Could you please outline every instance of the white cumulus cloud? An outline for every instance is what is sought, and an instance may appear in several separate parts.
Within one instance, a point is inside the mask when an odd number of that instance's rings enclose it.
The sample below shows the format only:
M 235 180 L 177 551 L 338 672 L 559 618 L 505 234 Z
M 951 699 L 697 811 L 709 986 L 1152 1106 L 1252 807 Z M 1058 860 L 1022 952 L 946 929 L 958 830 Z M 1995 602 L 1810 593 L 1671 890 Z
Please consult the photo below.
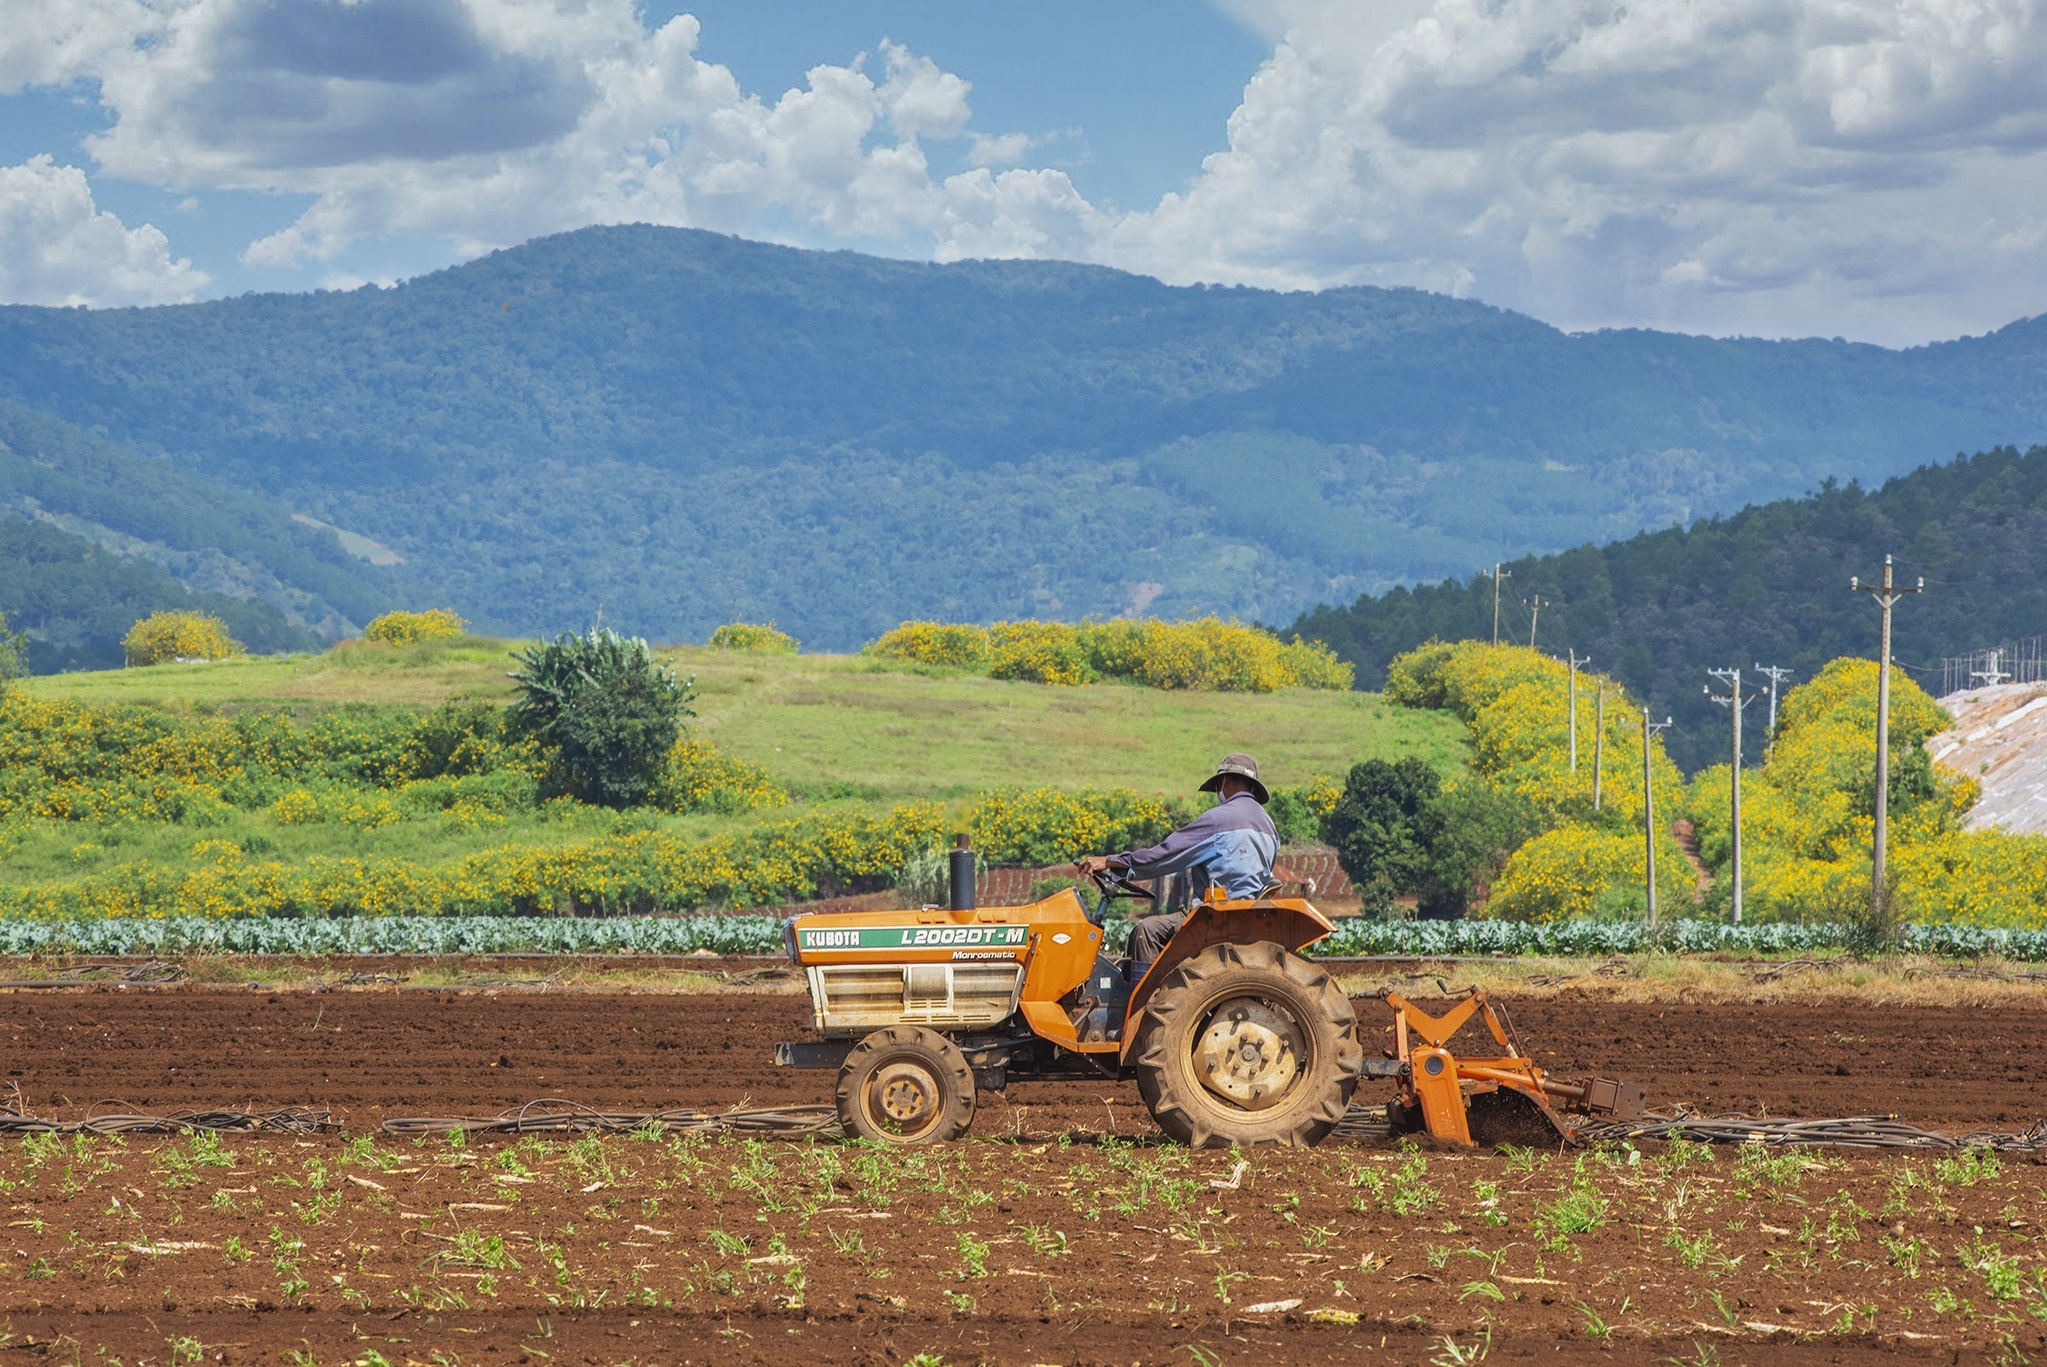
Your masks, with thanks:
M 1398 283 L 1471 294 L 1570 326 L 1653 324 L 1723 332 L 1847 332 L 1892 342 L 1991 326 L 2047 305 L 2047 260 L 2038 246 L 2047 217 L 2047 17 L 2040 0 L 1443 0 L 1375 7 L 1334 0 L 1298 0 L 1261 11 L 1282 35 L 1229 122 L 1229 148 L 1208 158 L 1185 192 L 1108 227 L 1100 255 L 1169 277 L 1310 287 L 1342 283 Z
M 189 260 L 173 259 L 166 236 L 151 224 L 129 229 L 113 214 L 97 208 L 85 173 L 80 168 L 55 164 L 50 156 L 38 156 L 23 164 L 0 167 L 0 301 L 61 306 L 152 304 L 188 300 L 209 281 Z
M 15 93 L 26 87 L 59 85 L 79 77 L 95 75 L 109 56 L 128 48 L 153 27 L 154 19 L 144 0 L 9 0 L 0 16 L 0 95 Z
M 1038 172 L 993 193 L 976 182 L 954 188 L 931 168 L 927 144 L 964 138 L 971 115 L 969 82 L 902 46 L 884 41 L 875 54 L 810 69 L 803 85 L 772 100 L 742 90 L 727 68 L 699 57 L 700 25 L 686 14 L 649 31 L 631 0 L 156 0 L 156 33 L 101 63 L 101 97 L 116 121 L 89 145 L 106 173 L 181 189 L 209 187 L 312 194 L 314 202 L 293 224 L 250 245 L 247 260 L 278 267 L 331 258 L 355 242 L 388 234 L 444 237 L 463 255 L 594 222 L 648 221 L 804 241 L 853 240 L 937 253 L 964 236 L 996 254 L 1030 254 L 1053 237 L 1019 205 L 1047 197 Z
M 247 248 L 249 262 L 299 267 L 385 237 L 442 239 L 460 256 L 589 223 L 647 220 L 813 245 L 846 243 L 923 256 L 1059 256 L 1110 263 L 1169 279 L 1309 288 L 1351 283 L 1412 285 L 1478 297 L 1573 327 L 1631 323 L 1718 332 L 1835 333 L 1899 342 L 1986 328 L 2047 305 L 2047 0 L 1212 0 L 1270 37 L 1273 54 L 1248 81 L 1220 150 L 1189 171 L 1185 188 L 1138 212 L 1111 212 L 1087 201 L 1047 153 L 1062 134 L 974 129 L 969 80 L 894 42 L 812 68 L 796 89 L 751 93 L 707 53 L 698 21 L 685 14 L 650 30 L 634 0 L 23 0 L 26 16 L 0 37 L 0 89 L 94 79 L 112 123 L 88 144 L 101 173 L 193 193 L 220 187 L 310 196 L 299 219 Z

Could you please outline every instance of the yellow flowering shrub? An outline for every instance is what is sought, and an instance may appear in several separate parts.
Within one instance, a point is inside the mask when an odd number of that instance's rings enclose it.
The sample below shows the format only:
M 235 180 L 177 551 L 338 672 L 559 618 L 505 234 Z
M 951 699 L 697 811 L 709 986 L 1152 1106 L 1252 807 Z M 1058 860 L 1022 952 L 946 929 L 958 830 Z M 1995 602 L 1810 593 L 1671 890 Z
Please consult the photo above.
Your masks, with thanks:
M 907 804 L 882 815 L 843 811 L 792 818 L 761 828 L 692 844 L 666 833 L 637 831 L 564 846 L 505 846 L 440 865 L 398 858 L 317 857 L 291 864 L 246 858 L 232 845 L 206 852 L 212 861 L 187 870 L 144 862 L 67 881 L 0 889 L 0 916 L 32 918 L 457 915 L 504 915 L 677 913 L 706 908 L 748 908 L 887 887 L 910 856 L 937 843 L 947 823 L 935 804 Z
M 1865 916 L 1870 898 L 1878 667 L 1872 660 L 1836 659 L 1782 700 L 1778 730 L 1764 764 L 1743 771 L 1744 912 L 1756 920 L 1832 920 Z M 2002 845 L 2018 836 L 1977 841 L 1957 828 L 1982 791 L 1976 781 L 1931 764 L 1922 742 L 1950 724 L 1948 713 L 1900 670 L 1891 679 L 1891 810 L 1888 828 L 1890 864 L 1906 914 L 1916 920 L 2016 926 L 2032 903 L 2023 877 L 2008 891 L 1984 871 L 2002 870 L 2029 847 Z M 1731 775 L 1727 765 L 1717 765 L 1694 777 L 1691 805 L 1705 861 L 1724 878 L 1731 858 Z M 2030 848 L 2047 852 L 2047 839 Z
M 924 622 L 905 622 L 868 646 L 868 653 L 920 663 L 986 670 L 994 677 L 1069 686 L 1120 677 L 1162 689 L 1265 692 L 1292 687 L 1349 690 L 1355 670 L 1324 644 L 1295 639 L 1284 644 L 1267 631 L 1211 616 L 1175 624 L 1147 618 L 1073 624 L 1027 620 L 996 623 L 992 628 Z
M 1040 788 L 999 790 L 978 795 L 966 809 L 965 822 L 975 849 L 996 866 L 1038 867 L 1075 860 L 1083 855 L 1140 847 L 1155 842 L 1175 825 L 1167 800 L 1124 789 L 1074 791 Z
M 730 623 L 718 627 L 711 635 L 709 645 L 715 648 L 744 652 L 796 654 L 800 643 L 791 635 L 778 629 L 771 622 L 766 624 Z
M 1080 637 L 1079 629 L 1068 623 L 1027 621 L 997 623 L 989 632 L 988 671 L 993 678 L 1025 680 L 1059 686 L 1070 686 L 1093 682 L 1096 677 Z
M 1483 913 L 1487 918 L 1543 923 L 1591 916 L 1618 893 L 1637 895 L 1645 883 L 1645 854 L 1642 836 L 1617 833 L 1582 824 L 1572 824 L 1539 834 L 1511 855 L 1492 889 Z M 1690 909 L 1691 870 L 1673 840 L 1659 839 L 1657 858 L 1659 912 L 1672 918 Z
M 1906 843 L 1891 852 L 1890 865 L 1895 871 L 1907 914 L 1917 922 L 1948 922 L 2014 929 L 2047 927 L 2047 836 L 1991 830 L 1975 831 L 1948 830 L 1927 839 Z M 1867 861 L 1863 861 L 1863 891 L 1867 889 Z
M 710 741 L 686 732 L 672 746 L 665 769 L 651 796 L 653 804 L 667 810 L 682 812 L 703 811 L 732 814 L 779 807 L 789 803 L 788 793 L 760 767 L 721 752 Z
M 279 825 L 295 826 L 317 823 L 323 819 L 324 815 L 319 802 L 312 793 L 303 788 L 293 788 L 271 803 L 270 814 Z
M 989 634 L 986 628 L 969 624 L 947 624 L 925 621 L 902 623 L 866 646 L 864 653 L 913 663 L 976 670 L 986 667 L 989 651 Z
M 1305 641 L 1296 634 L 1291 641 L 1281 647 L 1282 664 L 1292 677 L 1294 686 L 1335 691 L 1349 691 L 1355 683 L 1355 666 L 1338 658 L 1332 648 L 1320 641 Z
M 467 628 L 468 623 L 451 609 L 437 608 L 418 612 L 406 611 L 388 612 L 371 621 L 363 632 L 366 639 L 396 645 L 404 645 L 427 641 L 459 638 Z
M 209 614 L 183 610 L 159 611 L 136 622 L 124 637 L 124 656 L 127 664 L 143 666 L 174 660 L 220 660 L 245 655 L 245 648 L 233 639 L 223 621 Z

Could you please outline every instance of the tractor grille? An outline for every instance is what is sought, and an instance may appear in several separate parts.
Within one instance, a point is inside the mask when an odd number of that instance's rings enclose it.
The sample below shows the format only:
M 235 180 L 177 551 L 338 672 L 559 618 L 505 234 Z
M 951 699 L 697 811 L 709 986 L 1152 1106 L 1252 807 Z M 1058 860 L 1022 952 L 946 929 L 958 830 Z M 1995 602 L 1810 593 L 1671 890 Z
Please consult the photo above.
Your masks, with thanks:
M 1012 963 L 976 964 L 846 965 L 807 968 L 816 1029 L 825 1034 L 856 1033 L 898 1024 L 915 1024 L 947 1029 L 991 1026 L 1015 1012 L 1023 975 L 1022 966 Z

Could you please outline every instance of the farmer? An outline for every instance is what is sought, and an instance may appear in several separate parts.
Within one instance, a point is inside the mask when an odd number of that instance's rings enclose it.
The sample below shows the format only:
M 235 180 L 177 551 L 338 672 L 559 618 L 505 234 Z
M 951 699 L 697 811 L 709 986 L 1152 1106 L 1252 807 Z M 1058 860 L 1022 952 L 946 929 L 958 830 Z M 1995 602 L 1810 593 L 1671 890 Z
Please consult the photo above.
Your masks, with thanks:
M 1263 808 L 1270 796 L 1258 777 L 1258 765 L 1250 755 L 1235 753 L 1225 756 L 1215 772 L 1199 789 L 1217 794 L 1217 804 L 1152 847 L 1084 858 L 1076 866 L 1084 877 L 1107 870 L 1135 879 L 1151 879 L 1185 871 L 1189 888 L 1198 899 L 1211 884 L 1220 885 L 1230 900 L 1256 899 L 1270 884 L 1279 844 L 1275 826 Z M 1130 981 L 1137 982 L 1187 918 L 1185 911 L 1142 917 L 1135 922 L 1129 942 L 1131 960 Z

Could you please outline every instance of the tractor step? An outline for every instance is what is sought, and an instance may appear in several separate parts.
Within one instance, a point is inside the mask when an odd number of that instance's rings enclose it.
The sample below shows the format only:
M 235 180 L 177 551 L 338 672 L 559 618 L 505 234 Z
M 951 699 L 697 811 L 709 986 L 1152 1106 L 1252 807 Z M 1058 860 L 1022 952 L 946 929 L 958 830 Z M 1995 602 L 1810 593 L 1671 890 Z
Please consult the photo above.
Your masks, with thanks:
M 854 1044 L 850 1039 L 821 1042 L 783 1042 L 776 1045 L 774 1058 L 775 1066 L 804 1069 L 824 1069 L 837 1070 L 844 1064 Z

